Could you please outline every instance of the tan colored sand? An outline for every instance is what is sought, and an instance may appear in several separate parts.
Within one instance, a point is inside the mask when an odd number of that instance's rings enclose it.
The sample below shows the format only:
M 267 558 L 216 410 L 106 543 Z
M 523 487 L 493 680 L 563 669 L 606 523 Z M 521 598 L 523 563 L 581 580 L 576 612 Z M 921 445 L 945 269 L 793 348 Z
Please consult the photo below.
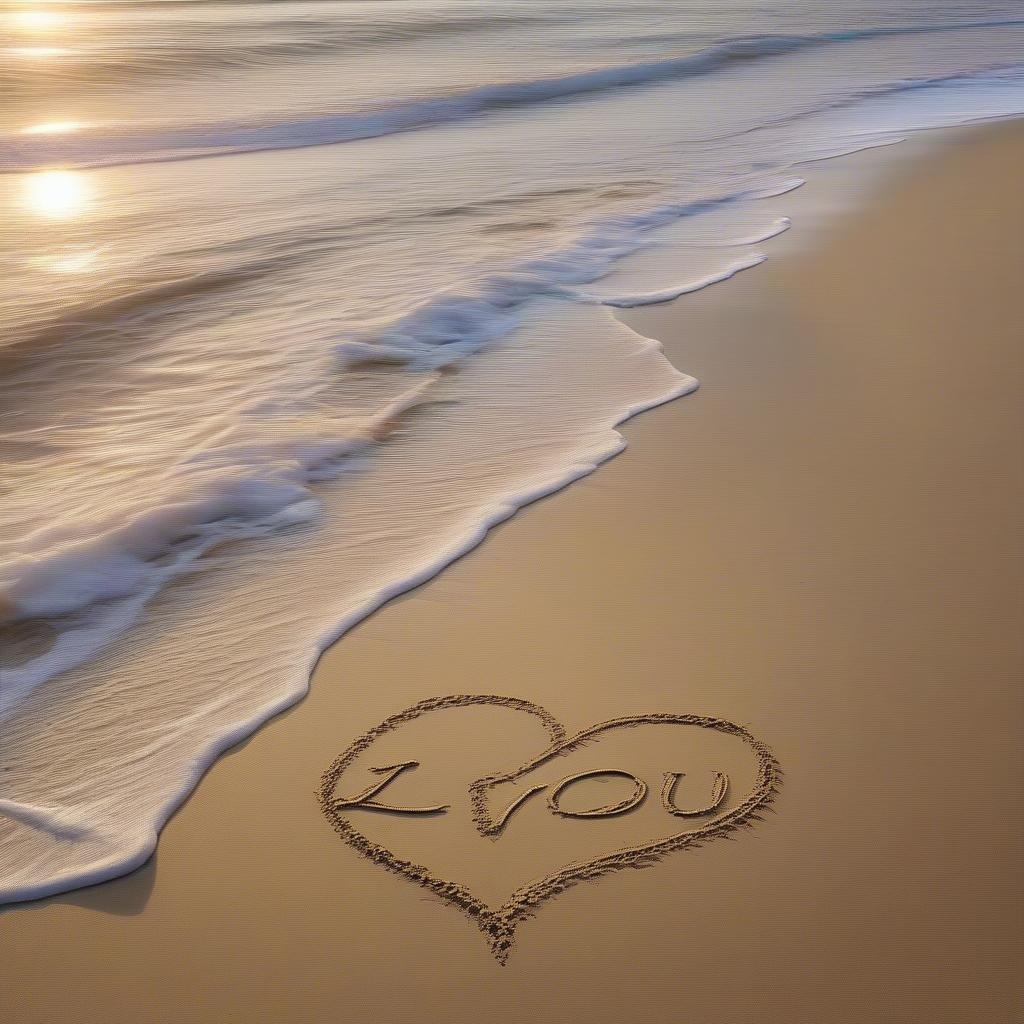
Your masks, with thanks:
M 128 879 L 0 914 L 0 1019 L 22 1022 L 452 1022 L 636 1024 L 1010 1024 L 1021 1019 L 1021 853 L 1022 604 L 1022 268 L 1024 132 L 1019 125 L 976 133 L 937 157 L 929 141 L 881 199 L 807 251 L 799 229 L 770 246 L 786 256 L 729 284 L 629 318 L 638 331 L 664 339 L 672 362 L 703 380 L 701 391 L 631 422 L 629 451 L 586 480 L 520 514 L 444 575 L 363 623 L 324 656 L 309 699 L 219 763 L 165 832 L 155 861 Z M 367 861 L 338 838 L 316 804 L 319 776 L 355 738 L 421 699 L 460 693 L 508 694 L 542 706 L 571 733 L 614 717 L 660 712 L 723 717 L 770 744 L 786 773 L 772 816 L 733 839 L 675 852 L 646 870 L 619 872 L 554 897 L 519 927 L 507 967 L 497 965 L 475 925 L 432 893 Z M 510 722 L 501 709 L 467 709 L 483 718 L 429 729 L 388 753 L 441 766 L 455 780 L 480 764 L 507 771 L 534 755 L 546 734 L 533 720 Z M 540 799 L 498 840 L 434 839 L 447 873 L 507 885 L 532 855 L 545 809 Z M 608 767 L 684 770 L 639 731 L 620 751 L 591 746 L 565 773 Z M 650 797 L 637 816 L 565 822 L 555 852 L 623 841 L 659 803 Z M 825 164 L 805 191 L 779 204 L 798 221 L 847 177 Z M 391 796 L 435 804 L 437 776 L 421 770 Z M 376 814 L 378 837 L 398 844 L 412 824 Z M 862 169 L 892 164 L 890 151 L 854 158 Z M 459 821 L 441 815 L 432 821 L 455 837 Z M 719 763 L 711 751 L 693 772 Z

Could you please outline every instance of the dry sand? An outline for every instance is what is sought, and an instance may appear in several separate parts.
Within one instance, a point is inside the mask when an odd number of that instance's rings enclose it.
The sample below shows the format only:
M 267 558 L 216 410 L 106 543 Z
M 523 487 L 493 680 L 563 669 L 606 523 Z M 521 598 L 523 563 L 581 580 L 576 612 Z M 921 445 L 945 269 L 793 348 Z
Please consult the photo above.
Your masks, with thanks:
M 629 450 L 584 481 L 526 510 L 439 578 L 365 621 L 324 656 L 308 699 L 220 762 L 165 831 L 155 860 L 131 877 L 0 914 L 0 1019 L 21 1022 L 450 1022 L 770 1024 L 1008 1024 L 1022 1020 L 1021 806 L 1022 613 L 1022 265 L 1024 132 L 1019 123 L 915 142 L 916 163 L 891 150 L 820 166 L 807 189 L 781 204 L 798 229 L 768 246 L 779 258 L 727 285 L 628 317 L 637 331 L 663 339 L 672 362 L 702 379 L 702 390 L 628 424 Z M 687 771 L 676 800 L 694 807 L 713 793 L 713 771 L 727 766 L 731 786 L 718 813 L 728 814 L 758 789 L 757 765 L 737 738 L 663 720 L 597 737 L 539 780 L 614 768 L 637 775 L 650 790 L 637 812 L 590 820 L 553 815 L 543 792 L 525 800 L 496 840 L 476 833 L 464 783 L 530 765 L 551 741 L 613 718 L 664 713 L 727 719 L 770 746 L 786 774 L 773 811 L 731 837 L 671 850 L 643 871 L 617 871 L 557 893 L 519 925 L 507 966 L 500 966 L 463 907 L 366 859 L 336 834 L 316 803 L 318 780 L 335 758 L 388 717 L 430 697 L 482 693 L 516 697 L 541 711 L 486 704 L 433 710 L 373 738 L 343 790 L 351 798 L 380 767 L 419 759 L 376 799 L 415 806 L 451 803 L 451 812 L 403 817 L 357 808 L 348 817 L 375 842 L 496 903 L 541 874 L 703 825 L 665 813 L 663 773 Z M 896 176 L 863 211 L 823 234 L 800 229 L 829 194 L 894 166 Z M 628 778 L 588 778 L 560 796 L 563 811 L 630 798 Z M 487 812 L 494 816 L 524 792 L 521 782 Z M 681 760 L 678 728 L 690 730 Z

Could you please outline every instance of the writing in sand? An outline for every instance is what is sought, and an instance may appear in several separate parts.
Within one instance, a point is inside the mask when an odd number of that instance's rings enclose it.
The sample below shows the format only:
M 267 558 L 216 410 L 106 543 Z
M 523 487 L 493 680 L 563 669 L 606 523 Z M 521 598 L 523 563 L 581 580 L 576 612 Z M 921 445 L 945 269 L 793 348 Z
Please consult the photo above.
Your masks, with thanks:
M 322 776 L 317 798 L 327 819 L 346 844 L 375 863 L 427 889 L 470 917 L 483 933 L 499 963 L 507 962 L 518 924 L 535 914 L 542 903 L 576 885 L 622 869 L 650 867 L 668 854 L 695 847 L 756 823 L 776 794 L 782 773 L 770 749 L 742 726 L 709 716 L 657 712 L 617 718 L 571 733 L 554 715 L 534 703 L 505 695 L 464 695 L 431 698 L 388 718 L 351 743 Z M 582 819 L 599 828 L 576 826 L 569 837 L 557 823 Z M 651 786 L 660 787 L 660 808 L 649 796 Z
M 646 781 L 627 771 L 613 768 L 592 770 L 567 775 L 550 787 L 547 805 L 552 813 L 569 818 L 595 818 L 616 816 L 635 809 L 643 803 L 648 793 Z M 375 798 L 403 772 L 420 766 L 420 762 L 412 760 L 385 767 L 373 767 L 368 770 L 383 775 L 382 779 L 354 797 L 335 799 L 335 809 L 360 807 L 383 812 L 415 815 L 445 813 L 451 809 L 449 804 L 414 807 L 397 806 L 380 801 Z M 562 797 L 571 786 L 587 779 L 618 777 L 632 781 L 632 792 L 620 801 L 589 808 L 572 810 L 562 806 Z M 661 795 L 662 806 L 670 814 L 682 817 L 695 817 L 711 813 L 721 805 L 727 795 L 729 784 L 728 773 L 714 771 L 710 803 L 704 806 L 686 809 L 680 808 L 675 801 L 676 786 L 686 773 L 669 771 L 664 773 Z M 546 784 L 532 786 L 510 803 L 496 823 L 499 830 L 507 824 L 513 813 L 524 805 L 529 798 L 549 789 Z

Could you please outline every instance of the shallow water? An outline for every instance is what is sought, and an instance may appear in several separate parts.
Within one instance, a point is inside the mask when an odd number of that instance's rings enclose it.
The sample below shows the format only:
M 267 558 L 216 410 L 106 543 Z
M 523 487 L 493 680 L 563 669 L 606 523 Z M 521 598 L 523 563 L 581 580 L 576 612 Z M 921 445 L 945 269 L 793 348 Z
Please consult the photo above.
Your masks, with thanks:
M 150 854 L 159 827 L 218 751 L 303 694 L 316 652 L 379 602 L 429 576 L 529 498 L 567 483 L 622 447 L 613 425 L 632 412 L 689 391 L 697 384 L 614 318 L 611 308 L 665 300 L 757 265 L 761 242 L 784 227 L 785 191 L 800 184 L 799 163 L 894 140 L 900 133 L 1024 110 L 1024 23 L 1017 3 L 560 3 L 162 3 L 1 3 L 0 203 L 6 227 L 0 242 L 0 492 L 0 900 L 29 898 L 123 871 Z

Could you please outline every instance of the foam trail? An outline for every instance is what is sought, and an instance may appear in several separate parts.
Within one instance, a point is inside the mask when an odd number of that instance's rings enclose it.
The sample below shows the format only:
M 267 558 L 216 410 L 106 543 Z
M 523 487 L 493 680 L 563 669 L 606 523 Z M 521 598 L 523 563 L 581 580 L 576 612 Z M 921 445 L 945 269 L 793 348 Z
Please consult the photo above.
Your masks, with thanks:
M 771 226 L 760 232 L 746 238 L 730 240 L 724 244 L 728 246 L 744 246 L 762 243 L 776 237 L 789 230 L 793 224 L 789 217 L 780 217 Z
M 435 370 L 453 365 L 517 328 L 525 304 L 545 294 L 577 301 L 603 303 L 602 299 L 577 291 L 570 286 L 599 279 L 618 261 L 641 247 L 647 234 L 674 221 L 752 199 L 782 194 L 803 184 L 805 179 L 785 178 L 775 184 L 758 188 L 746 188 L 701 200 L 662 203 L 652 209 L 615 217 L 591 225 L 573 242 L 516 264 L 504 271 L 478 278 L 472 285 L 436 294 L 398 319 L 378 329 L 339 342 L 333 350 L 339 364 L 350 369 L 377 364 L 404 366 L 421 370 Z
M 5 816 L 32 828 L 44 831 L 59 840 L 74 841 L 89 837 L 95 837 L 98 833 L 93 825 L 83 820 L 77 812 L 67 809 L 43 807 L 0 798 L 0 816 Z
M 630 308 L 663 303 L 703 289 L 711 285 L 728 280 L 737 274 L 760 264 L 768 258 L 765 254 L 759 254 L 747 259 L 735 262 L 727 268 L 692 282 L 657 291 L 605 298 L 594 296 L 584 296 L 587 300 L 618 308 Z
M 0 695 L 0 718 L 16 707 L 19 699 L 46 680 L 92 659 L 136 623 L 151 600 L 171 582 L 197 570 L 201 559 L 226 541 L 262 537 L 316 519 L 320 508 L 309 489 L 310 482 L 338 475 L 345 460 L 385 438 L 402 415 L 419 405 L 438 378 L 432 374 L 385 404 L 355 430 L 313 438 L 302 437 L 256 447 L 228 443 L 190 457 L 193 464 L 212 468 L 212 477 L 199 494 L 172 503 L 157 504 L 104 524 L 92 522 L 90 532 L 75 535 L 66 528 L 42 529 L 20 540 L 22 556 L 0 564 L 0 623 L 77 614 L 74 624 L 60 632 L 52 646 L 43 654 L 19 666 L 4 668 Z

